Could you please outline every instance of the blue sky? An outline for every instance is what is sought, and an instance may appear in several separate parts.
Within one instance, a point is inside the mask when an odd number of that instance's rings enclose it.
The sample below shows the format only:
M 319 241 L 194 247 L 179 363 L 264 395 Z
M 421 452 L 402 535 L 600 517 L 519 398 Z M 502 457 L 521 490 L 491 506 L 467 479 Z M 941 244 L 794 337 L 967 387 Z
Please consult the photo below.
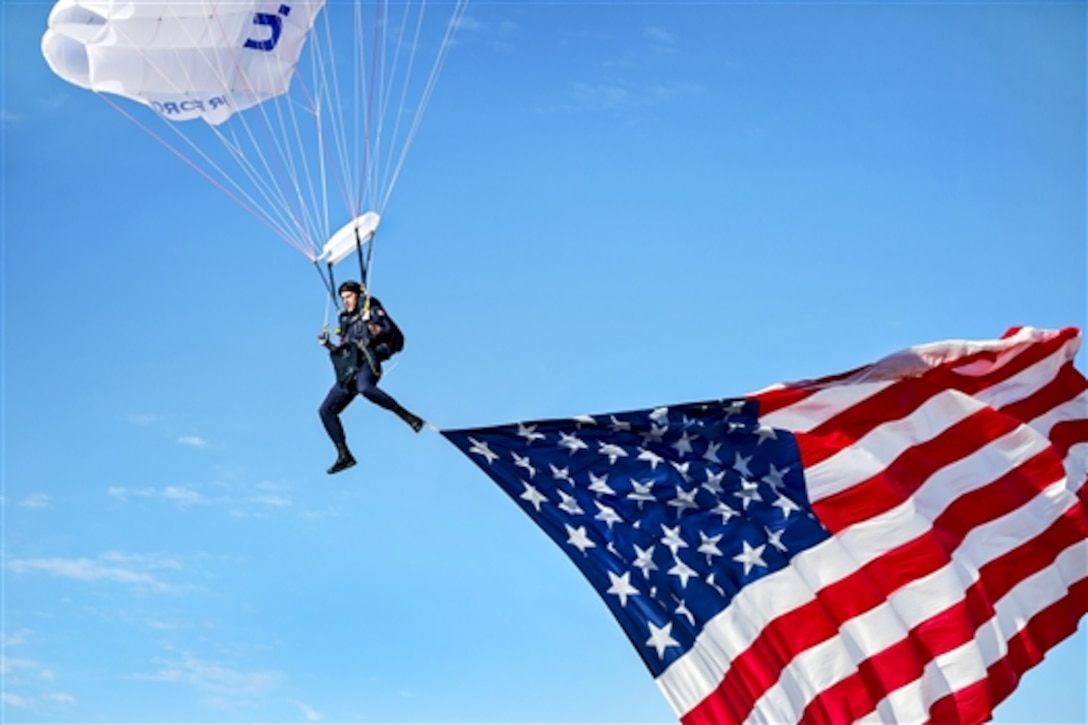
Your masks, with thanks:
M 51 75 L 38 50 L 49 3 L 2 2 L 3 264 L 3 717 L 12 722 L 669 722 L 673 716 L 618 626 L 566 558 L 462 455 L 431 430 L 415 435 L 385 411 L 356 402 L 344 421 L 360 466 L 333 478 L 323 472 L 335 455 L 315 415 L 332 373 L 313 337 L 323 322 L 324 292 L 308 262 L 99 99 Z M 439 427 L 464 427 L 740 395 L 774 383 L 844 371 L 907 346 L 946 338 L 993 338 L 1015 325 L 1083 327 L 1086 320 L 1085 3 L 479 3 L 471 8 L 383 221 L 373 286 L 407 333 L 407 346 L 382 386 Z M 997 713 L 998 722 L 1083 722 L 1087 717 L 1084 630 L 1052 651 Z

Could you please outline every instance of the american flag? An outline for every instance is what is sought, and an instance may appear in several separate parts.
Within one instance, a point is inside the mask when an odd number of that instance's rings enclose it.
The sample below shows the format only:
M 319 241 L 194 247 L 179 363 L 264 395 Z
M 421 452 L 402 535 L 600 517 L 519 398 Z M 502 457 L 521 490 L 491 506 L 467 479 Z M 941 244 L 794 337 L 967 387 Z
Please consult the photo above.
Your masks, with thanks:
M 443 432 L 566 552 L 613 613 L 684 725 L 735 722 L 977 722 L 985 720 L 1048 649 L 1072 634 L 1088 608 L 1088 381 L 1073 367 L 1080 331 L 1015 328 L 996 341 L 950 341 L 918 346 L 842 375 L 777 386 L 743 397 L 615 413 Z

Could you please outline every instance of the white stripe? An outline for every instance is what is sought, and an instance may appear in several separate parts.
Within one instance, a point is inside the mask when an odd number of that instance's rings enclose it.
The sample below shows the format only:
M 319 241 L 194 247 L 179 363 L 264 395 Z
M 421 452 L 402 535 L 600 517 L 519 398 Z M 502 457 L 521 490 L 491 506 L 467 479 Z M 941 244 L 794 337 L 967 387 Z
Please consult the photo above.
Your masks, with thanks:
M 879 425 L 852 445 L 841 450 L 827 459 L 805 468 L 804 473 L 810 499 L 813 503 L 847 489 L 878 474 L 907 450 L 918 444 L 931 440 L 954 424 L 976 412 L 985 409 L 984 405 L 961 393 L 954 391 L 944 391 L 932 397 L 906 417 Z
M 895 384 L 894 381 L 833 387 L 819 391 L 790 406 L 760 416 L 760 421 L 763 425 L 793 431 L 807 431 L 823 423 L 851 407 Z
M 782 673 L 782 678 L 757 701 L 746 722 L 775 724 L 799 720 L 805 708 L 820 692 L 833 685 L 855 670 L 853 659 L 842 638 L 835 638 L 818 644 L 796 657 Z
M 1022 630 L 1031 617 L 1066 596 L 1073 585 L 1088 577 L 1088 541 L 1080 540 L 1062 551 L 1056 558 L 1054 563 L 1017 583 L 995 607 L 995 616 L 987 626 L 980 628 L 975 637 L 983 647 L 988 666 L 1008 654 L 1007 642 Z
M 1088 391 L 1083 391 L 1076 397 L 1051 409 L 1046 413 L 1030 421 L 1029 425 L 1047 436 L 1057 423 L 1083 421 L 1088 420 Z
M 1088 576 L 1088 542 L 1081 541 L 1061 553 L 1053 565 L 1022 581 L 995 605 L 995 617 L 979 627 L 973 640 L 937 659 L 945 671 L 928 666 L 921 680 L 913 682 L 891 694 L 877 705 L 880 718 L 886 722 L 907 722 L 928 719 L 928 710 L 941 697 L 986 679 L 986 669 L 1008 654 L 1008 640 L 1016 636 L 1033 616 L 1067 595 L 1069 584 Z
M 1078 492 L 1088 481 L 1088 443 L 1078 443 L 1070 448 L 1069 452 L 1064 462 L 1066 470 L 1067 488 L 1074 493 Z
M 1048 486 L 1039 494 L 1014 511 L 972 529 L 955 552 L 956 559 L 963 565 L 976 565 L 980 567 L 998 558 L 1042 533 L 1056 521 L 1070 508 L 1078 504 L 1077 498 L 1066 489 L 1064 477 Z
M 1050 446 L 1050 442 L 1028 427 L 1021 425 L 1003 436 L 996 438 L 973 453 L 938 470 L 923 483 L 914 496 L 920 513 L 932 521 L 960 497 L 975 490 L 984 488 L 1031 458 L 1047 450 Z
M 1008 378 L 975 393 L 974 397 L 996 408 L 1004 407 L 1028 398 L 1056 378 L 1062 367 L 1072 359 L 1068 342 L 1050 355 Z

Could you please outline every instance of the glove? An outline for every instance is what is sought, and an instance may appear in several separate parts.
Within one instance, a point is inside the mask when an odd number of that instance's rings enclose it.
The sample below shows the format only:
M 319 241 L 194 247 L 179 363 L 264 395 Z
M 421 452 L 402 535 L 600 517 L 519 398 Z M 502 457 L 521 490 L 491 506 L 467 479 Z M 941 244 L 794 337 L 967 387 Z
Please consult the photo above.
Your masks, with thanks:
M 330 338 L 328 329 L 324 327 L 317 336 L 318 343 L 322 346 L 326 346 L 329 344 Z

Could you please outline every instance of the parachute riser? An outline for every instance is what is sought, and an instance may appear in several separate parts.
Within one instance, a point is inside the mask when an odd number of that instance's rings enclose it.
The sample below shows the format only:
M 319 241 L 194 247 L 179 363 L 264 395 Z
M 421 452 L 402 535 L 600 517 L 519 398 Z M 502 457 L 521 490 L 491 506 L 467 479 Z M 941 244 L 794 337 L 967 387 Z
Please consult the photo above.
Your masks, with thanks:
M 363 286 L 364 298 L 364 304 L 363 309 L 364 313 L 369 312 L 370 302 L 371 297 L 370 292 L 370 270 L 372 259 L 374 243 L 376 235 L 376 231 L 370 231 L 368 237 L 368 243 L 366 258 L 364 259 L 362 248 L 364 242 L 360 236 L 357 226 L 355 231 L 357 259 L 359 264 L 360 280 Z
M 359 276 L 364 292 L 364 311 L 369 310 L 370 298 L 370 272 L 375 234 L 372 230 L 368 234 L 368 238 L 365 242 L 356 230 L 356 254 L 359 266 Z M 337 312 L 341 310 L 341 302 L 335 280 L 334 263 L 326 262 L 326 271 L 322 271 L 318 260 L 314 259 L 315 268 Z M 369 243 L 365 257 L 362 248 L 367 241 Z

